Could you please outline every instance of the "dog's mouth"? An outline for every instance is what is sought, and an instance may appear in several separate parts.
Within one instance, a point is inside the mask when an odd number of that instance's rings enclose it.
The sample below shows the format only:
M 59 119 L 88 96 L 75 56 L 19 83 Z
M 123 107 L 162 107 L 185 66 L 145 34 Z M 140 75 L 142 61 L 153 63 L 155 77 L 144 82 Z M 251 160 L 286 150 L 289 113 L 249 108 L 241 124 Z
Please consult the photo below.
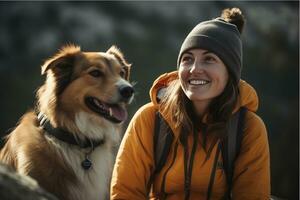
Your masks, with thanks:
M 126 120 L 128 115 L 128 114 L 125 108 L 118 104 L 111 104 L 100 101 L 100 100 L 93 97 L 87 97 L 86 99 L 85 97 L 85 102 L 88 108 L 94 112 L 100 115 L 110 121 L 114 123 L 120 123 Z

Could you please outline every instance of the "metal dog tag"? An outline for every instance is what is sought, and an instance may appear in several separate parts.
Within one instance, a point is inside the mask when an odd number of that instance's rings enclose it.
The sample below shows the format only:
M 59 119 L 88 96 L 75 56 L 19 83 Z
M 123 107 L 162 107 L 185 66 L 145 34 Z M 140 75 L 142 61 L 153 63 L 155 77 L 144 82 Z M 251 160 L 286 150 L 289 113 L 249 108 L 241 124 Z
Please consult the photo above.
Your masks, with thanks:
M 84 161 L 83 160 L 81 164 L 84 170 L 89 170 L 90 169 L 92 165 L 92 162 L 88 157 L 87 155 Z

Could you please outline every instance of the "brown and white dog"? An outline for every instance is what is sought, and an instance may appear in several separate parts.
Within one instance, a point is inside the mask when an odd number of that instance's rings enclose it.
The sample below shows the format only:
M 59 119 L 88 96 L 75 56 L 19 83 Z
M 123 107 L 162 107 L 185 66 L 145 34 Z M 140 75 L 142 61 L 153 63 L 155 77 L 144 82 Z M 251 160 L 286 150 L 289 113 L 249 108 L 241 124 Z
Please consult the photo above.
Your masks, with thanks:
M 125 60 L 121 52 L 114 45 L 106 52 L 82 52 L 79 47 L 72 45 L 64 47 L 52 58 L 46 61 L 42 68 L 42 73 L 47 75 L 45 83 L 39 89 L 37 93 L 37 109 L 25 114 L 13 132 L 8 135 L 6 144 L 0 153 L 0 160 L 16 169 L 19 173 L 31 176 L 45 189 L 55 195 L 62 200 L 100 200 L 108 197 L 111 174 L 114 156 L 113 148 L 119 144 L 122 123 L 127 117 L 126 106 L 132 101 L 134 94 L 133 88 L 129 81 L 130 66 Z

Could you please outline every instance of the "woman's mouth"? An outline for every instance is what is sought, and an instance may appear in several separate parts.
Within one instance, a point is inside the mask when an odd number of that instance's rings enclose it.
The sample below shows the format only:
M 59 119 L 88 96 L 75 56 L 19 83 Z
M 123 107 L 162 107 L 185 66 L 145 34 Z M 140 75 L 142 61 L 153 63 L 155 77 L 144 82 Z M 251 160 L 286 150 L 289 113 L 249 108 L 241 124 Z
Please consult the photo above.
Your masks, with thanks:
M 210 83 L 210 81 L 201 79 L 192 79 L 187 82 L 191 85 L 205 85 L 209 83 Z

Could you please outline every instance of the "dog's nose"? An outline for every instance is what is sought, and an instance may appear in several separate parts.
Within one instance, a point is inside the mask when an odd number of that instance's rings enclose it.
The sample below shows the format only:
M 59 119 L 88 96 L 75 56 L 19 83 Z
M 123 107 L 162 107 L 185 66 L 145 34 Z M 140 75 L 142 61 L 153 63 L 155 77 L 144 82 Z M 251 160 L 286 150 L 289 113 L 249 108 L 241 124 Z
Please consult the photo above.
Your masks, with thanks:
M 133 87 L 126 85 L 122 85 L 124 86 L 120 86 L 119 91 L 123 99 L 127 101 L 133 96 L 134 92 L 134 91 Z

